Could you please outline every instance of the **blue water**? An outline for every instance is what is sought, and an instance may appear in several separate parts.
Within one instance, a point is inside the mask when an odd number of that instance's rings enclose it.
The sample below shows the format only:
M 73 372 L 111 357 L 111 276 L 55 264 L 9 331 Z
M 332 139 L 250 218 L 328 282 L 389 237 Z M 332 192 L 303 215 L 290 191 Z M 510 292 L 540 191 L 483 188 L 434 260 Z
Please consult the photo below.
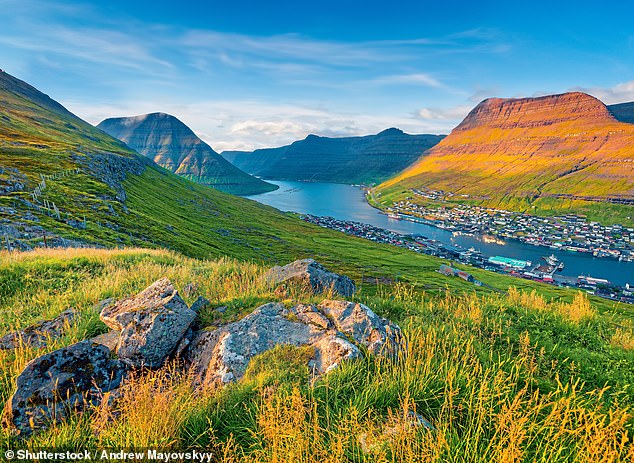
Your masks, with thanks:
M 616 284 L 634 283 L 634 262 L 620 262 L 614 259 L 598 258 L 587 254 L 553 250 L 545 247 L 538 247 L 511 240 L 494 243 L 486 236 L 473 236 L 455 235 L 448 231 L 424 224 L 389 218 L 366 203 L 363 190 L 358 187 L 340 184 L 279 181 L 268 181 L 281 186 L 278 190 L 258 195 L 249 196 L 249 198 L 274 207 L 282 211 L 290 211 L 365 223 L 404 234 L 420 234 L 447 244 L 458 245 L 466 249 L 473 247 L 488 257 L 498 255 L 537 262 L 544 256 L 553 254 L 565 263 L 565 268 L 560 274 L 573 277 L 584 275 L 607 279 Z

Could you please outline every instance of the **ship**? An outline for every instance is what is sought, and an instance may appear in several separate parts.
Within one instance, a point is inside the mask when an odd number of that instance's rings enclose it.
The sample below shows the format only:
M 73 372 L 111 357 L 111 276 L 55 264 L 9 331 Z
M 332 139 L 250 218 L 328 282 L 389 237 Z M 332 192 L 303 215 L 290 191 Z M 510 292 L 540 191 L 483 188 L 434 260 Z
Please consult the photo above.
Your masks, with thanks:
M 551 256 L 543 257 L 543 258 L 549 266 L 550 266 L 556 271 L 560 271 L 564 269 L 564 263 L 557 258 L 554 254 L 549 255 Z

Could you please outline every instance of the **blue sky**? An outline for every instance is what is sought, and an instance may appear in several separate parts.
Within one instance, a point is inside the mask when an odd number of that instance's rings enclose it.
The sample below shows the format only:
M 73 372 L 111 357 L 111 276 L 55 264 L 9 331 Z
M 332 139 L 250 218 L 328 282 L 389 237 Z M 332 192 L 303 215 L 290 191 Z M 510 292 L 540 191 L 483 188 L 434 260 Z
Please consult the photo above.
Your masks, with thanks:
M 463 2 L 391 1 L 247 2 L 239 0 L 218 2 L 112 1 L 106 2 L 23 0 L 0 0 L 0 68 L 36 86 L 93 124 L 106 117 L 134 115 L 156 111 L 168 112 L 182 119 L 217 150 L 277 146 L 313 133 L 332 136 L 369 134 L 394 125 L 412 133 L 448 133 L 476 103 L 487 97 L 529 96 L 583 89 L 609 103 L 634 100 L 634 4 L 629 2 Z

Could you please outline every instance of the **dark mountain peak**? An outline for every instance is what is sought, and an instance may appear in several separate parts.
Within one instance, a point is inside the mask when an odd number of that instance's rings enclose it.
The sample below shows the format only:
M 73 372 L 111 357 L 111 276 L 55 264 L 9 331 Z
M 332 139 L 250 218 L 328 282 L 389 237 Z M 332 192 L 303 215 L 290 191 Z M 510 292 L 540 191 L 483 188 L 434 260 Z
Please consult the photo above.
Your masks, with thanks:
M 275 187 L 251 176 L 228 162 L 202 140 L 186 125 L 176 117 L 162 112 L 157 112 L 136 116 L 105 119 L 97 127 L 124 142 L 130 147 L 164 167 L 191 180 L 229 192 L 241 194 L 254 194 L 275 189 Z
M 405 133 L 400 129 L 392 127 L 384 130 L 378 133 L 377 136 L 393 136 L 402 135 Z
M 619 122 L 634 123 L 634 102 L 626 102 L 607 106 L 608 110 Z
M 303 139 L 281 147 L 255 150 L 254 152 L 223 152 L 222 155 L 236 166 L 254 175 L 267 179 L 320 181 L 346 183 L 374 183 L 401 171 L 441 140 L 444 136 L 432 135 L 406 135 L 398 128 L 390 128 L 375 135 L 340 137 L 330 137 L 310 135 Z

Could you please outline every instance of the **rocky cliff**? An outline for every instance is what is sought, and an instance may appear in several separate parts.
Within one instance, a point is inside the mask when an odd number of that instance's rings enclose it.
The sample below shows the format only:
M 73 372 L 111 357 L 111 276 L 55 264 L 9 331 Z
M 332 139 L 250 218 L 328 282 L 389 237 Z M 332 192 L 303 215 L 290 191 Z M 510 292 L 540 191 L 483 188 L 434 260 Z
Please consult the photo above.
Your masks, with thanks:
M 223 191 L 236 194 L 255 194 L 273 190 L 275 186 L 255 178 L 232 165 L 194 134 L 192 130 L 174 116 L 162 113 L 154 113 L 141 116 L 105 119 L 97 127 L 124 142 L 130 147 L 143 155 L 152 159 L 158 164 L 177 174 L 202 184 L 208 185 Z
M 602 102 L 586 94 L 577 92 L 534 98 L 506 99 L 493 98 L 485 100 L 472 110 L 460 125 L 427 155 L 405 171 L 382 185 L 381 190 L 424 187 L 446 190 L 461 195 L 488 198 L 490 203 L 527 207 L 548 199 L 551 204 L 557 200 L 606 201 L 616 202 L 634 200 L 634 126 L 617 121 Z
M 374 135 L 359 137 L 332 138 L 313 135 L 283 147 L 257 150 L 253 152 L 222 152 L 224 157 L 238 167 L 250 173 L 267 179 L 334 182 L 355 184 L 362 183 L 366 184 L 379 182 L 386 179 L 405 168 L 420 157 L 430 148 L 439 142 L 444 137 L 439 135 L 409 135 L 398 129 L 391 128 Z

